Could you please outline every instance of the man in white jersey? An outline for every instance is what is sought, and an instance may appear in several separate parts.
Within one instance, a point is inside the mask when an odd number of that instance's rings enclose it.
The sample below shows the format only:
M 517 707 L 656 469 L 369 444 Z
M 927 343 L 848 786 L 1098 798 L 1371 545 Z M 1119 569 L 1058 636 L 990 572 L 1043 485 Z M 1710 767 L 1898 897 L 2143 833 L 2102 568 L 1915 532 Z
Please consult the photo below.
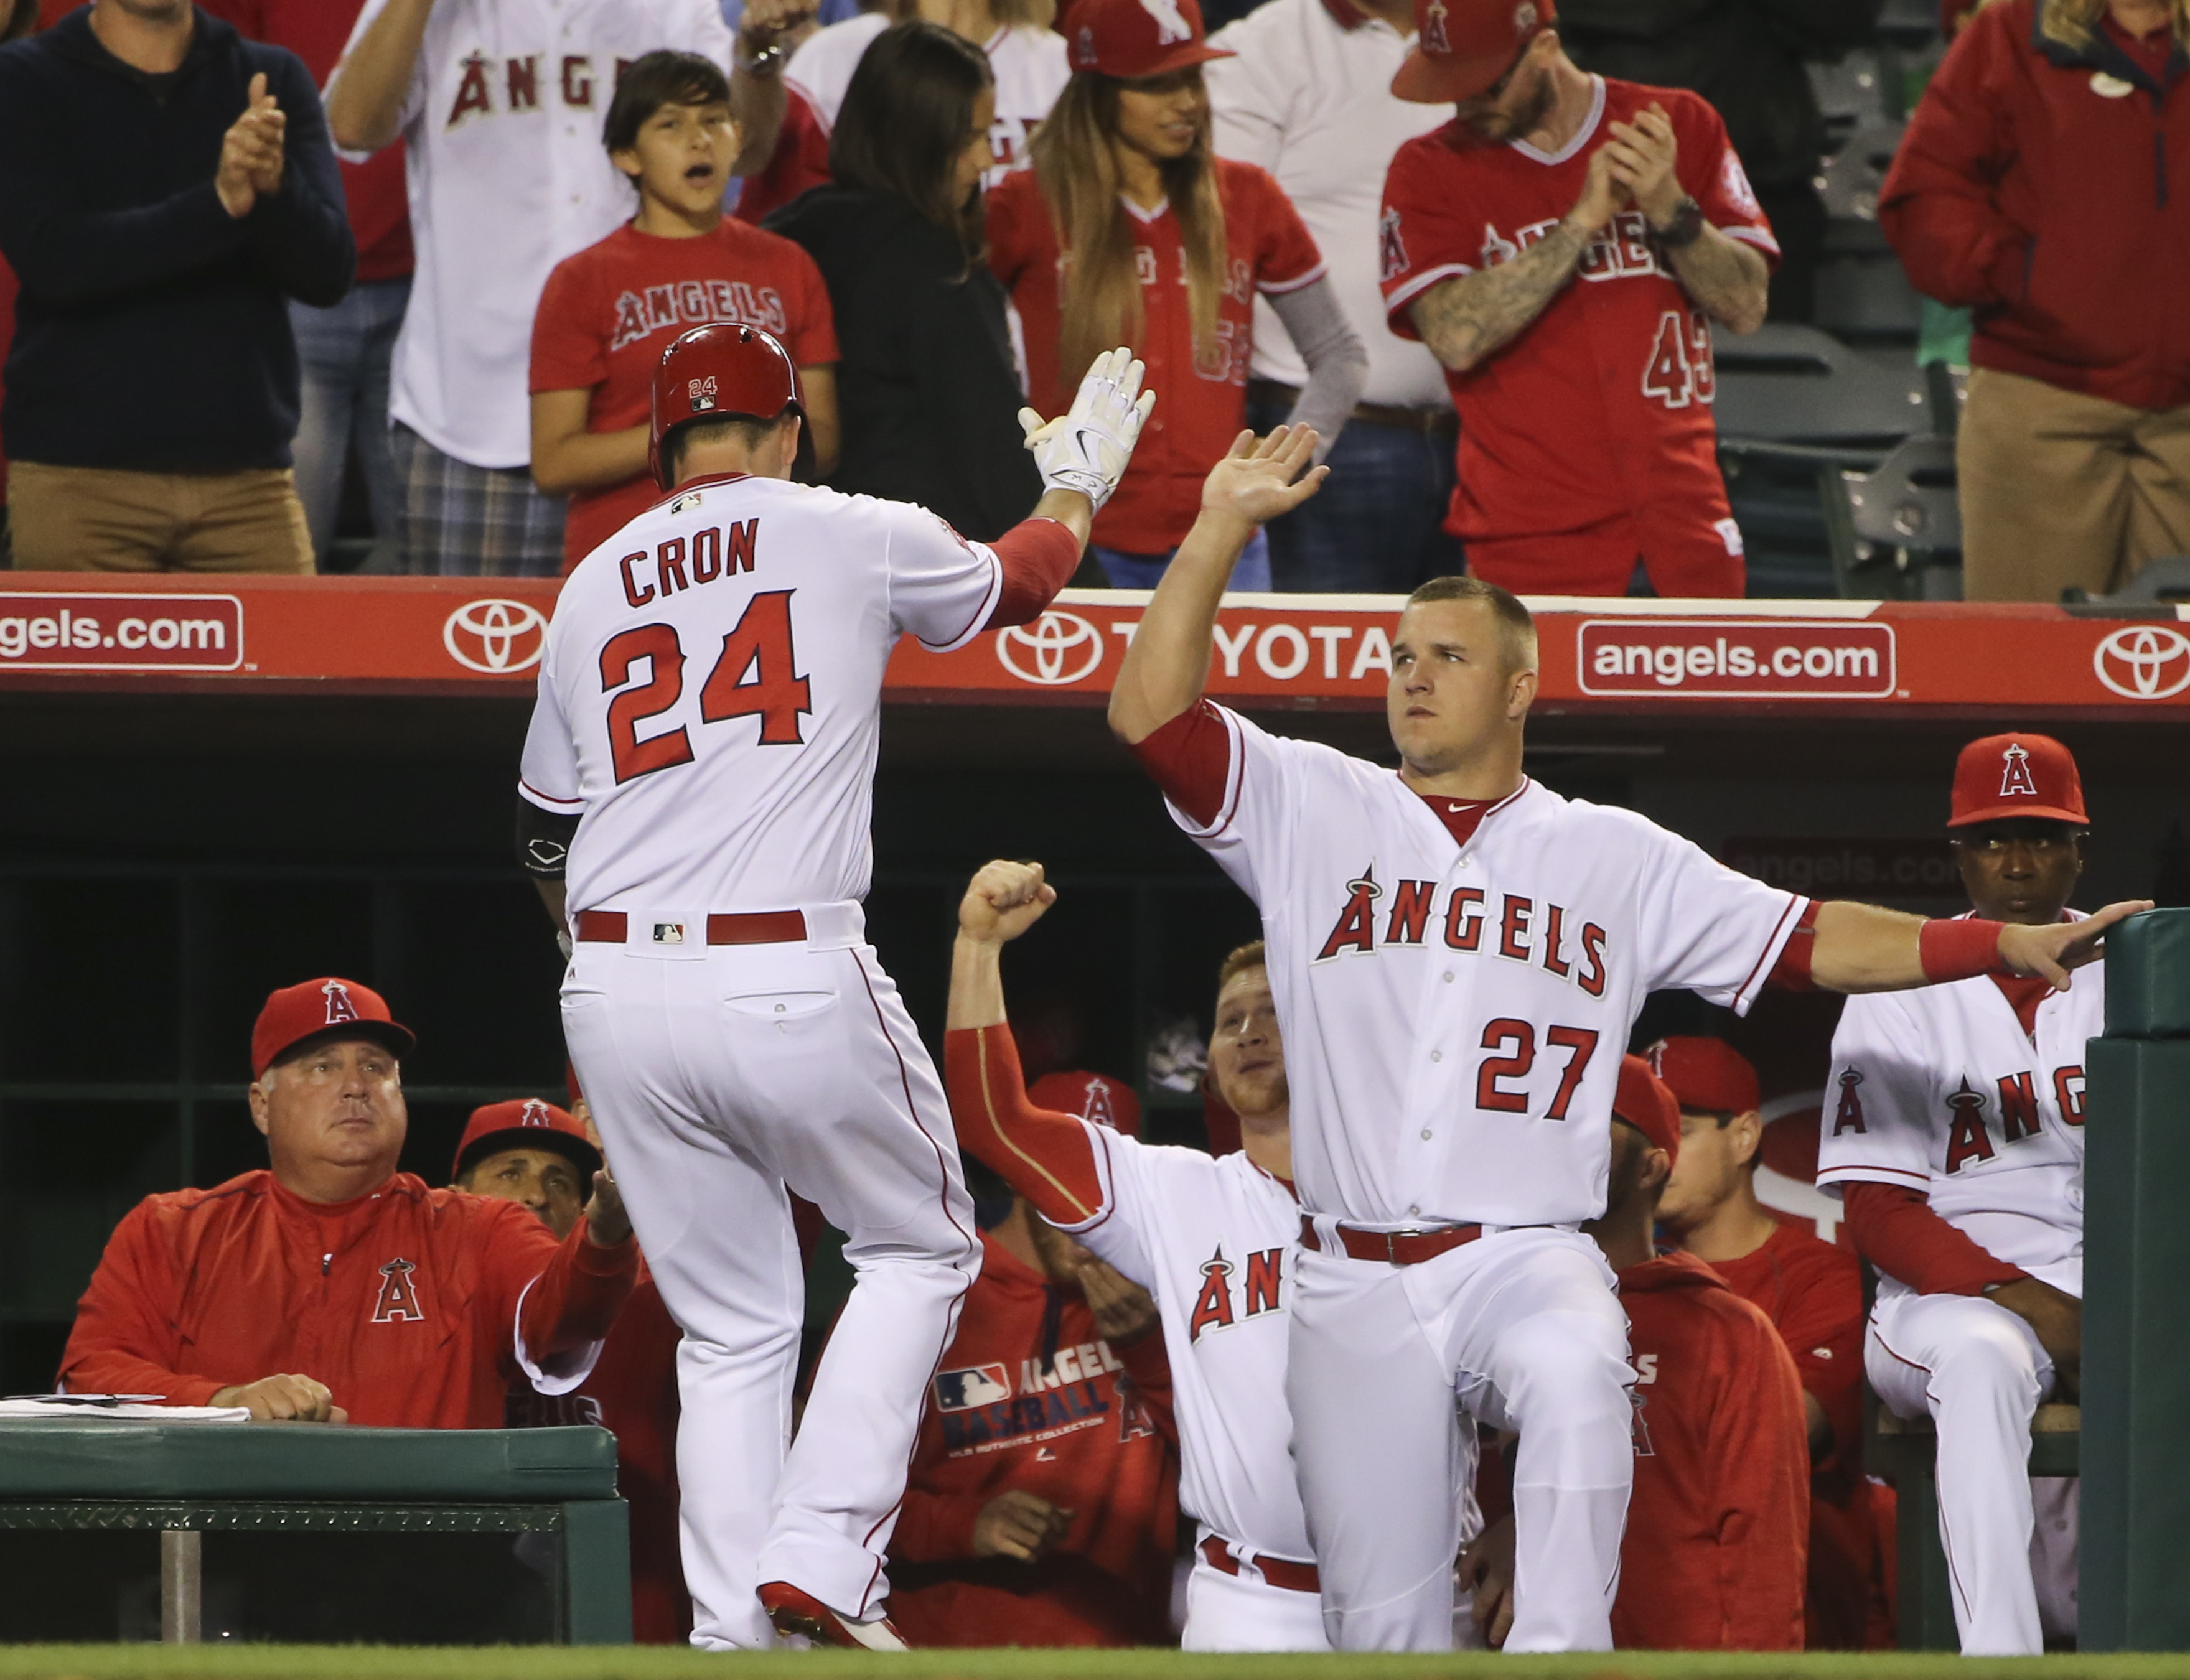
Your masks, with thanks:
M 1150 1146 L 1081 1119 L 1039 1110 L 1026 1097 L 999 973 L 1001 946 L 1022 934 L 1056 898 L 1039 865 L 996 861 L 977 874 L 962 901 L 953 959 L 945 1072 L 961 1143 L 1032 1202 L 1039 1213 L 1155 1295 L 1166 1340 L 1181 1458 L 1180 1506 L 1199 1525 L 1182 1643 L 1186 1650 L 1326 1650 L 1317 1579 L 1290 1457 L 1291 1416 L 1282 1400 L 1300 1209 L 1293 1193 L 1284 1052 L 1260 943 L 1236 951 L 1223 964 L 1210 1042 L 1210 1066 L 1221 1097 L 1240 1115 L 1242 1149 L 1217 1159 L 1193 1148 Z
M 784 347 L 760 329 L 723 324 L 685 333 L 664 355 L 653 398 L 656 476 L 668 494 L 581 562 L 564 587 L 548 636 L 519 786 L 519 851 L 576 947 L 562 992 L 566 1039 L 667 1303 L 681 1325 L 679 1460 L 685 1570 L 701 1647 L 765 1646 L 774 1627 L 843 1645 L 899 1646 L 882 1615 L 884 1558 L 929 1378 L 979 1254 L 942 1091 L 895 990 L 864 939 L 860 905 L 871 873 L 869 822 L 884 667 L 901 633 L 941 650 L 1038 614 L 1077 565 L 1093 513 L 1121 474 L 1151 402 L 1128 351 L 1098 357 L 1068 420 L 1029 440 L 1048 488 L 1030 518 L 990 546 L 967 542 L 925 509 L 789 483 L 801 423 L 796 372 Z M 859 1274 L 786 1459 L 803 1290 L 786 1186 L 821 1206 Z
M 337 145 L 355 158 L 403 140 L 417 271 L 395 349 L 389 408 L 403 507 L 404 567 L 411 572 L 553 576 L 562 570 L 562 497 L 543 496 L 531 482 L 527 363 L 536 306 L 554 264 L 604 238 L 632 216 L 631 189 L 601 148 L 601 128 L 622 65 L 661 48 L 698 53 L 730 71 L 733 103 L 745 144 L 734 173 L 761 168 L 773 150 L 784 107 L 774 36 L 811 15 L 813 0 L 752 0 L 735 45 L 715 0 L 366 0 L 326 92 L 329 122 Z
M 867 48 L 896 17 L 917 18 L 949 28 L 984 51 L 995 79 L 996 104 L 989 138 L 996 162 L 984 175 L 984 185 L 992 187 L 1013 169 L 1028 167 L 1027 138 L 1049 112 L 1071 75 L 1067 43 L 1048 26 L 1054 8 L 1040 0 L 918 0 L 918 3 L 878 8 L 822 29 L 801 43 L 784 71 L 784 80 L 808 103 L 825 132 L 834 128 L 852 77 Z
M 1812 904 L 1743 877 L 1632 812 L 1563 799 L 1522 775 L 1523 725 L 1538 681 L 1533 624 L 1517 598 L 1478 579 L 1437 579 L 1411 596 L 1394 634 L 1387 714 L 1402 764 L 1396 773 L 1319 745 L 1277 737 L 1201 698 L 1225 568 L 1203 559 L 1167 571 L 1138 629 L 1111 696 L 1112 726 L 1165 788 L 1178 821 L 1262 906 L 1274 993 L 1287 1047 L 1296 1186 L 1304 1208 L 1288 1376 L 1296 1467 L 1331 1643 L 1342 1649 L 1444 1649 L 1450 1643 L 1461 1430 L 1454 1396 L 1474 1418 L 1518 1430 L 1516 1614 L 1507 1650 L 1605 1649 L 1632 1461 L 1625 1327 L 1602 1254 L 1575 1228 L 1604 1211 L 1613 1090 L 1632 1021 L 1648 990 L 1677 985 L 1744 1010 L 1768 976 L 1844 990 L 1892 989 L 2007 968 L 2063 982 L 2127 905 L 2072 927 L 2000 928 L 1985 951 L 1935 938 L 1939 923 L 1856 904 Z
M 1864 1351 L 1866 1372 L 1879 1398 L 1899 1416 L 1936 1420 L 1938 1513 L 1961 1651 L 1967 1654 L 2038 1654 L 2046 1635 L 2074 1635 L 2075 1483 L 2027 1477 L 2031 1418 L 2041 1400 L 2078 1396 L 2082 1284 L 2085 1043 L 2104 1030 L 2103 968 L 2059 992 L 2040 978 L 1978 977 L 1916 993 L 1851 1000 L 1839 1021 L 1823 1120 L 1818 1187 L 1845 1200 L 1850 1240 L 1881 1274 Z M 2066 907 L 2080 871 L 2086 816 L 2076 763 L 2064 746 L 2045 735 L 2014 732 L 1972 741 L 1958 758 L 1949 822 L 1961 877 L 1974 909 L 1962 925 L 2057 925 L 2081 919 Z

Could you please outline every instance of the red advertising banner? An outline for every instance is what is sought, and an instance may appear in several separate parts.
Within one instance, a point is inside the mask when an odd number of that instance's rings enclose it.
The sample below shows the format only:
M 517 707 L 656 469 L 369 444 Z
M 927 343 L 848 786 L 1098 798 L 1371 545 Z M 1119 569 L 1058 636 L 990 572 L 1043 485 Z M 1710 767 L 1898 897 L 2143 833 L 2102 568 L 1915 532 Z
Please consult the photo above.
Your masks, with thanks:
M 1675 602 L 1559 599 L 1535 601 L 1543 667 L 1539 708 L 1551 712 L 1675 715 L 1762 711 L 1864 718 L 1938 707 L 2011 712 L 2019 720 L 2075 715 L 2190 718 L 2190 627 L 2174 608 L 2133 618 L 2080 617 L 2057 607 L 1824 601 Z M 525 691 L 540 656 L 559 586 L 553 581 L 451 578 L 179 578 L 16 573 L 0 577 L 0 687 L 489 695 Z M 1211 692 L 1250 704 L 1370 710 L 1382 707 L 1399 601 L 1382 597 L 1246 595 L 1228 598 L 1217 626 Z M 889 665 L 887 695 L 893 702 L 1102 705 L 1148 603 L 1143 593 L 1068 592 L 1033 624 L 984 636 L 946 656 L 901 642 Z

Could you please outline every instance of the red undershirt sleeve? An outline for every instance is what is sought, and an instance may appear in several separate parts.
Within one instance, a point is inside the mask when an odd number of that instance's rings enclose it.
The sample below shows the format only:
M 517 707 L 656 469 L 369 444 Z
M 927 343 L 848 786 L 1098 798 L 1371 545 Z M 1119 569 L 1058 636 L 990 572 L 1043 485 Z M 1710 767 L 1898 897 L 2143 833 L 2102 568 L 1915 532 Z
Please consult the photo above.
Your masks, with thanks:
M 1860 1181 L 1844 1183 L 1843 1194 L 1850 1237 L 1855 1249 L 1879 1269 L 1924 1294 L 1978 1295 L 1989 1285 L 2017 1281 L 2029 1274 L 1998 1259 L 1932 1210 L 1925 1196 L 1912 1189 L 1875 1182 Z
M 1034 1108 L 1027 1095 L 1015 1042 L 1007 1025 L 947 1030 L 945 1041 L 946 1086 L 959 1143 L 1027 1200 L 1045 1219 L 1062 1226 L 1083 1226 L 1102 1212 L 1104 1197 L 1092 1144 L 1083 1122 L 1074 1116 Z
M 1195 824 L 1206 827 L 1214 821 L 1223 808 L 1231 769 L 1232 736 L 1216 706 L 1204 698 L 1127 748 L 1174 805 Z
M 1790 933 L 1766 980 L 1767 986 L 1796 991 L 1814 990 L 1812 971 L 1818 900 L 1809 900 L 1794 930 Z
M 998 601 L 984 628 L 995 629 L 1030 623 L 1047 608 L 1077 569 L 1082 548 L 1079 539 L 1068 527 L 1052 519 L 1039 516 L 1021 521 L 989 546 L 1001 562 L 1001 577 Z

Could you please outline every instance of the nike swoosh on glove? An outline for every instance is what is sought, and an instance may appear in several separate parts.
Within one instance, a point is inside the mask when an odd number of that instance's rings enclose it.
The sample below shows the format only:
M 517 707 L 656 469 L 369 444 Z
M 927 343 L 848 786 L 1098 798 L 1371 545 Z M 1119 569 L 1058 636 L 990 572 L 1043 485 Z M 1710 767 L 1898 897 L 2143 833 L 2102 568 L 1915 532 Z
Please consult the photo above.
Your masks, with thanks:
M 1086 494 L 1098 512 L 1109 498 L 1126 470 L 1143 426 L 1156 400 L 1156 393 L 1140 389 L 1146 368 L 1126 347 L 1100 354 L 1091 366 L 1066 413 L 1046 423 L 1032 408 L 1023 408 L 1018 416 L 1047 490 L 1070 490 Z

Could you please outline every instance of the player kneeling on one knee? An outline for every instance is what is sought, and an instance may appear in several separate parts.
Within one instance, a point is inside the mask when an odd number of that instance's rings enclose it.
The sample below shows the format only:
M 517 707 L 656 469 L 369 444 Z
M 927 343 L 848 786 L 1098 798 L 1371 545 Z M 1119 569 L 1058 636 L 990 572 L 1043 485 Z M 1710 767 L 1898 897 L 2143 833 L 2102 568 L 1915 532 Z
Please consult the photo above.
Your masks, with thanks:
M 1247 529 L 1236 511 L 1209 502 L 1158 586 L 1126 655 L 1109 704 L 1111 726 L 1166 793 L 1175 819 L 1258 904 L 1288 1060 L 1296 1183 L 1305 1214 L 1287 1380 L 1301 1490 L 1332 1643 L 1347 1649 L 1442 1649 L 1450 1644 L 1461 1454 L 1455 1398 L 1477 1419 L 1522 1431 L 1515 1484 L 1517 1569 L 1512 1650 L 1605 1649 L 1632 1460 L 1620 1313 L 1603 1257 L 1576 1228 L 1603 1216 L 1619 1056 L 1648 991 L 1678 987 L 1745 1013 L 1766 983 L 1871 993 L 1991 975 L 2036 976 L 2057 987 L 2099 954 L 2106 928 L 2146 905 L 2119 903 L 2074 924 L 1929 920 L 1855 903 L 1810 901 L 1741 875 L 1636 812 L 1562 797 L 1523 774 L 1524 725 L 1539 684 L 1535 624 L 1518 597 L 1476 578 L 1436 579 L 1411 595 L 1393 630 L 1386 704 L 1397 769 L 1268 730 L 1205 698 L 1219 606 Z M 1363 1427 L 1363 1384 L 1375 1383 L 1375 1427 Z
M 1899 1416 L 1936 1420 L 1938 1508 L 1963 1653 L 2028 1655 L 2075 1632 L 2074 1483 L 2026 1476 L 2031 1418 L 2041 1400 L 2079 1398 L 2086 1043 L 2104 1030 L 2104 968 L 2094 967 L 2068 988 L 2065 975 L 1987 973 L 1924 991 L 1852 1001 L 1840 1019 L 1824 1111 L 1818 1185 L 1845 1198 L 1852 1240 L 1881 1274 L 1866 1347 L 1866 1372 L 1882 1401 Z M 1992 926 L 2058 934 L 2104 921 L 2067 909 L 2081 869 L 2087 820 L 2077 768 L 2066 746 L 2045 735 L 2013 732 L 1970 742 L 1955 764 L 1949 828 L 1972 913 L 1945 926 L 1976 944 Z
M 1191 1148 L 1153 1146 L 1086 1118 L 1050 1111 L 1029 1098 L 1006 1013 L 1000 967 L 1001 945 L 1022 934 L 1056 898 L 1039 865 L 995 861 L 977 874 L 962 900 L 953 963 L 945 1068 L 961 1144 L 1005 1178 L 1041 1217 L 1149 1289 L 1160 1310 L 1175 1399 L 1182 1504 L 1199 1529 L 1182 1643 L 1190 1650 L 1326 1649 L 1316 1572 L 1289 1456 L 1291 1422 L 1284 1399 L 1289 1311 L 1297 1266 L 1298 1204 L 1292 1193 L 1289 1087 L 1263 949 L 1258 941 L 1232 952 L 1220 969 L 1209 1064 L 1220 1097 L 1239 1115 L 1243 1148 L 1218 1159 Z

